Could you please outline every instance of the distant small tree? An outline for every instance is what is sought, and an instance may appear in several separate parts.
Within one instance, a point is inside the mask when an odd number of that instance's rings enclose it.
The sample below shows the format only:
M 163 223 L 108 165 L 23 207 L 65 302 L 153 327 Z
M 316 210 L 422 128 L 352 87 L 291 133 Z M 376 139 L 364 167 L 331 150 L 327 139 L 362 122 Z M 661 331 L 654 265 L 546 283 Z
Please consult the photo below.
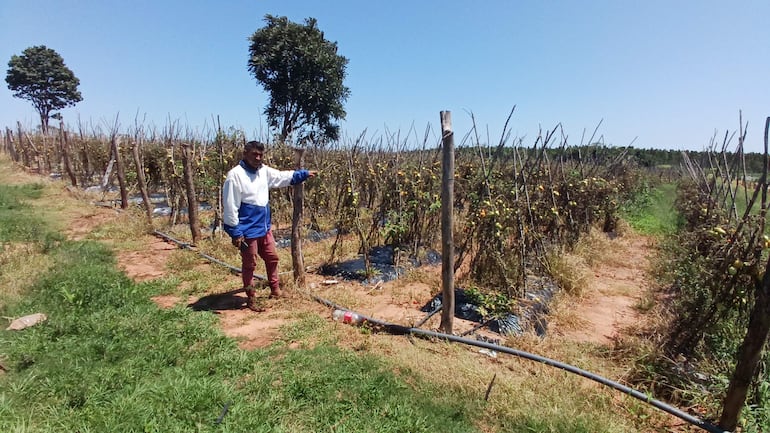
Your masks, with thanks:
M 40 116 L 42 132 L 47 133 L 48 129 L 48 122 L 52 112 L 82 101 L 81 93 L 77 89 L 80 81 L 65 64 L 61 56 L 54 50 L 42 45 L 30 47 L 24 50 L 22 55 L 13 55 L 8 64 L 9 68 L 7 72 L 6 81 L 10 90 L 14 92 L 14 97 L 30 100 Z
M 344 102 L 351 92 L 343 83 L 346 73 L 347 58 L 337 54 L 337 44 L 325 39 L 314 18 L 307 18 L 304 25 L 291 22 L 285 17 L 265 16 L 266 26 L 255 32 L 250 38 L 248 69 L 270 95 L 270 100 L 264 112 L 268 118 L 271 127 L 277 129 L 281 141 L 293 137 L 298 143 L 308 139 L 338 139 L 339 126 L 333 122 L 345 117 Z

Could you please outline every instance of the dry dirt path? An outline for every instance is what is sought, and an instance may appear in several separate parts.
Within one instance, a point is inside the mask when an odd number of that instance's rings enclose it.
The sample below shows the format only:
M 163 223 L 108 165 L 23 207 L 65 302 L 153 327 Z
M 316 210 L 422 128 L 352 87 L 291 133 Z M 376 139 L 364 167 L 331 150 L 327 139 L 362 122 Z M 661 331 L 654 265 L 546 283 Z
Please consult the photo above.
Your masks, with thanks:
M 649 288 L 648 272 L 650 267 L 650 258 L 654 251 L 653 240 L 645 236 L 632 234 L 610 241 L 611 249 L 608 260 L 601 262 L 592 269 L 593 277 L 583 296 L 571 310 L 578 326 L 551 329 L 569 340 L 602 344 L 610 344 L 626 330 L 638 324 L 641 318 L 636 308 Z

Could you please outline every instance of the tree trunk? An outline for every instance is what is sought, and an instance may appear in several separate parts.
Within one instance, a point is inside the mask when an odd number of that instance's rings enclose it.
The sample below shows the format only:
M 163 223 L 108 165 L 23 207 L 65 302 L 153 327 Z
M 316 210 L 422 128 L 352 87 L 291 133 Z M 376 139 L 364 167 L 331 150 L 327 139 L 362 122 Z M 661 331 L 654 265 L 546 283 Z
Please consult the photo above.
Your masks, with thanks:
M 126 209 L 128 206 L 128 199 L 126 182 L 125 177 L 125 169 L 119 147 L 120 145 L 120 138 L 115 134 L 113 134 L 111 140 L 111 145 L 113 154 L 117 167 L 117 173 L 121 199 L 121 209 Z
M 442 142 L 443 146 L 442 159 L 442 187 L 441 210 L 442 254 L 442 313 L 439 329 L 446 334 L 452 334 L 455 304 L 454 293 L 454 250 L 453 227 L 454 189 L 454 140 L 451 119 L 451 112 L 443 110 L 440 114 L 442 130 Z
M 59 137 L 60 135 L 60 145 L 63 165 L 73 187 L 77 187 L 77 179 L 70 163 L 69 156 L 69 144 L 68 133 L 65 131 L 63 122 L 60 122 Z
M 301 227 L 304 203 L 304 186 L 302 182 L 293 186 L 293 211 L 292 220 L 291 251 L 294 281 L 297 287 L 301 288 L 305 288 L 305 270 L 301 244 Z M 303 164 L 303 158 L 305 149 L 299 148 L 294 148 L 294 161 L 296 169 L 300 169 Z
M 41 122 L 41 131 L 43 135 L 47 135 L 48 133 L 48 125 L 49 113 L 48 111 L 42 112 L 44 111 L 39 111 L 40 118 Z
M 139 148 L 141 139 L 135 139 L 132 145 L 132 154 L 136 169 L 138 184 L 142 198 L 148 224 L 151 228 L 153 223 L 152 219 L 153 211 L 153 206 L 150 200 L 144 172 L 144 168 L 140 157 Z
M 184 171 L 184 176 L 187 198 L 188 214 L 193 244 L 197 244 L 200 240 L 201 234 L 198 213 L 198 203 L 195 190 L 192 164 L 191 147 L 190 143 L 182 143 L 182 156 Z

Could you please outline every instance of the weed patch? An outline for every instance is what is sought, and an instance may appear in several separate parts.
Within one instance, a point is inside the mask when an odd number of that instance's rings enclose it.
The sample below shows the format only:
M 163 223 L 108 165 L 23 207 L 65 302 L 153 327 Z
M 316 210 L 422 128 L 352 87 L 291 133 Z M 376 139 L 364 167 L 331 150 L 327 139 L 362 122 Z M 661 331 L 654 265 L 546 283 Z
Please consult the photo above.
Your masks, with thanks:
M 676 184 L 669 183 L 660 185 L 654 188 L 648 188 L 638 194 L 627 204 L 622 208 L 622 214 L 632 227 L 640 233 L 648 235 L 671 235 L 680 224 L 678 213 L 673 206 L 676 195 Z
M 46 226 L 41 217 L 23 211 L 29 207 L 24 201 L 41 198 L 43 184 L 26 184 L 13 186 L 0 185 L 0 242 L 19 241 L 29 242 L 40 241 L 46 237 Z

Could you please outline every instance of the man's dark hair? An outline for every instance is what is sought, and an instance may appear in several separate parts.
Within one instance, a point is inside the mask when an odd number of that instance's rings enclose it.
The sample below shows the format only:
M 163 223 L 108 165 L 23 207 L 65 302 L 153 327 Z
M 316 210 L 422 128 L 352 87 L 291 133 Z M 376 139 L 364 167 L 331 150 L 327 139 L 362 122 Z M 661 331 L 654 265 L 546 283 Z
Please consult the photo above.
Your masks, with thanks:
M 259 141 L 258 141 L 252 140 L 254 141 L 249 141 L 245 143 L 244 148 L 244 150 L 254 149 L 261 152 L 264 152 L 265 148 L 265 144 Z

